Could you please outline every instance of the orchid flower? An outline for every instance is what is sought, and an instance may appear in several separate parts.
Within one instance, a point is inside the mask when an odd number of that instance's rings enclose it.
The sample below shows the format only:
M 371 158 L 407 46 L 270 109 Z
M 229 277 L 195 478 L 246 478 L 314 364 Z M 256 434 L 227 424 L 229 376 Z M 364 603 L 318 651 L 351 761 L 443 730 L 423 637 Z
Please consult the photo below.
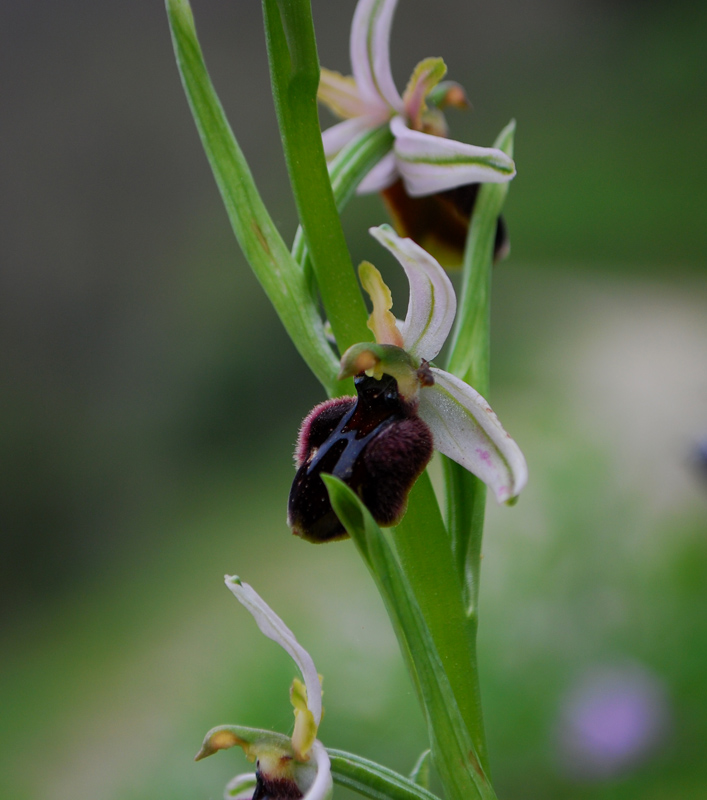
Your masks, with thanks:
M 386 373 L 396 378 L 401 395 L 409 402 L 419 401 L 418 414 L 431 430 L 435 448 L 473 473 L 490 487 L 500 504 L 516 498 L 527 481 L 527 464 L 516 443 L 503 428 L 485 399 L 470 386 L 449 372 L 428 365 L 439 353 L 451 329 L 456 311 L 456 297 L 450 279 L 436 260 L 412 240 L 399 238 L 388 225 L 368 229 L 370 234 L 393 254 L 405 271 L 410 284 L 410 296 L 406 319 L 400 324 L 391 312 L 392 301 L 388 288 L 375 268 L 368 270 L 364 285 L 371 297 L 373 308 L 369 323 L 377 344 L 362 343 L 352 346 L 342 355 L 340 379 L 356 374 L 362 366 L 374 376 Z
M 298 642 L 293 633 L 252 587 L 235 576 L 226 576 L 225 581 L 227 586 L 243 606 L 251 613 L 262 633 L 282 646 L 294 660 L 304 680 L 294 679 L 290 691 L 295 718 L 294 730 L 291 737 L 269 731 L 226 725 L 217 727 L 208 732 L 195 760 L 200 760 L 222 749 L 227 749 L 235 745 L 242 747 L 248 759 L 256 762 L 256 772 L 238 775 L 228 784 L 224 797 L 242 800 L 260 800 L 265 797 L 275 800 L 279 798 L 313 800 L 327 800 L 332 792 L 330 759 L 323 745 L 316 737 L 322 714 L 322 694 L 320 680 L 311 656 Z
M 440 83 L 447 72 L 442 58 L 427 58 L 417 65 L 402 96 L 398 92 L 392 77 L 389 50 L 390 31 L 397 0 L 359 0 L 353 20 L 350 38 L 350 56 L 353 75 L 348 77 L 322 68 L 318 98 L 343 120 L 323 133 L 324 150 L 328 158 L 337 154 L 343 147 L 366 131 L 384 125 L 389 125 L 394 138 L 393 147 L 359 184 L 358 193 L 383 191 L 402 178 L 407 194 L 413 197 L 427 196 L 457 187 L 482 182 L 506 182 L 516 174 L 513 160 L 499 149 L 474 146 L 448 139 L 446 123 L 439 107 L 446 105 L 466 105 L 465 93 L 456 83 Z M 428 108 L 427 99 L 432 99 L 436 107 Z
M 473 473 L 489 486 L 500 504 L 516 499 L 528 479 L 526 462 L 517 444 L 511 439 L 484 398 L 462 379 L 429 364 L 439 353 L 451 329 L 456 311 L 456 298 L 451 281 L 440 264 L 414 241 L 398 237 L 387 224 L 369 229 L 372 236 L 393 254 L 405 271 L 411 287 L 406 320 L 398 321 L 392 313 L 392 296 L 376 267 L 364 261 L 358 274 L 374 305 L 368 324 L 376 340 L 353 345 L 342 355 L 339 379 L 355 376 L 358 397 L 335 398 L 317 406 L 303 422 L 295 455 L 298 468 L 290 495 L 287 518 L 295 533 L 310 541 L 320 542 L 347 537 L 347 533 L 332 511 L 320 474 L 331 473 L 350 485 L 362 499 L 376 521 L 383 526 L 396 524 L 403 515 L 409 491 L 431 457 L 433 447 Z

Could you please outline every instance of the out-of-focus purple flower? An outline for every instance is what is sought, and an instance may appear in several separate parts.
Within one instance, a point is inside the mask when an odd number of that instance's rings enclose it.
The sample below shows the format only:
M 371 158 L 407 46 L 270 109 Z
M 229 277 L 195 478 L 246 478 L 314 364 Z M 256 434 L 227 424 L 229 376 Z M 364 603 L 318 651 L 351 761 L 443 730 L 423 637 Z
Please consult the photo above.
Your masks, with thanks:
M 563 700 L 557 732 L 557 751 L 562 770 L 576 779 L 602 780 L 624 773 L 644 761 L 664 741 L 669 729 L 670 711 L 665 689 L 660 679 L 640 665 L 632 662 L 615 665 L 599 665 L 592 668 L 577 680 Z

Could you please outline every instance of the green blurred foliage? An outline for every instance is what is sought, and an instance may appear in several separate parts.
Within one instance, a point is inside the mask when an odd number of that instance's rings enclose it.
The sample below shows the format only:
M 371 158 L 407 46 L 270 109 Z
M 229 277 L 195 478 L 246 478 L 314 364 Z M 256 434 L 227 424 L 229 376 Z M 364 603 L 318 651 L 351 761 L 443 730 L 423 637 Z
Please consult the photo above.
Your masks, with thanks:
M 208 727 L 228 721 L 289 730 L 291 663 L 258 630 L 221 584 L 223 572 L 238 572 L 260 591 L 296 632 L 326 678 L 323 740 L 406 771 L 425 745 L 424 725 L 378 598 L 350 543 L 318 548 L 291 538 L 283 520 L 297 424 L 322 393 L 298 360 L 233 241 L 181 91 L 161 4 L 42 3 L 11 0 L 0 7 L 3 91 L 3 269 L 0 273 L 1 370 L 0 493 L 0 795 L 25 800 L 220 797 L 225 781 L 245 764 L 231 752 L 195 765 L 191 759 Z M 474 112 L 450 117 L 458 137 L 487 145 L 511 116 L 516 116 L 518 173 L 506 206 L 514 256 L 496 271 L 492 405 L 527 454 L 532 481 L 516 509 L 490 509 L 482 592 L 481 657 L 490 745 L 500 798 L 699 798 L 707 779 L 700 747 L 707 734 L 705 481 L 690 459 L 694 444 L 707 430 L 704 146 L 707 73 L 702 44 L 706 12 L 700 4 L 554 2 L 475 4 L 401 0 L 392 49 L 400 88 L 419 58 L 441 54 L 473 100 Z M 626 659 L 641 664 L 665 686 L 672 722 L 658 751 L 613 779 L 577 781 L 558 762 L 557 725 L 566 693 L 585 670 Z M 194 7 L 208 63 L 273 216 L 288 237 L 296 226 L 271 104 L 258 4 L 197 1 Z M 347 33 L 354 2 L 314 2 L 323 64 L 348 72 Z M 364 233 L 383 213 L 378 198 L 364 198 L 345 212 L 345 224 L 355 261 L 370 258 L 389 276 L 394 266 Z M 402 280 L 390 277 L 397 303 L 406 307 Z

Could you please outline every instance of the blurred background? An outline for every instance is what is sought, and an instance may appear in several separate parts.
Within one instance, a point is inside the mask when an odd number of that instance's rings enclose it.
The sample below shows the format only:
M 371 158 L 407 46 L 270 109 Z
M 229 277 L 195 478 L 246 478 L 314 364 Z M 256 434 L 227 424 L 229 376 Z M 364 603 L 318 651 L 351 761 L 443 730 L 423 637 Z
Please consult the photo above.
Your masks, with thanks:
M 408 772 L 425 743 L 425 729 L 380 601 L 350 542 L 319 548 L 294 539 L 284 523 L 297 424 L 322 395 L 286 338 L 233 239 L 182 93 L 162 3 L 4 0 L 0 7 L 0 67 L 2 71 L 0 344 L 0 795 L 20 800 L 112 800 L 216 798 L 245 761 L 233 751 L 196 764 L 191 760 L 208 728 L 226 721 L 289 730 L 291 663 L 255 626 L 222 585 L 222 574 L 237 572 L 255 586 L 295 630 L 325 676 L 324 741 Z M 474 111 L 448 115 L 455 138 L 486 145 L 515 116 L 517 172 L 505 211 L 514 252 L 495 272 L 491 403 L 528 458 L 531 482 L 515 509 L 489 508 L 484 559 L 480 653 L 486 717 L 496 787 L 500 798 L 702 798 L 707 777 L 707 321 L 707 64 L 704 51 L 706 4 L 592 0 L 400 1 L 391 52 L 400 89 L 420 58 L 441 54 L 472 100 Z M 272 215 L 288 240 L 296 225 L 270 97 L 259 3 L 193 1 L 206 60 Z M 322 64 L 349 73 L 348 34 L 354 0 L 314 0 Z M 350 206 L 344 220 L 355 262 L 371 258 L 390 278 L 395 267 L 364 232 L 386 218 L 377 196 Z

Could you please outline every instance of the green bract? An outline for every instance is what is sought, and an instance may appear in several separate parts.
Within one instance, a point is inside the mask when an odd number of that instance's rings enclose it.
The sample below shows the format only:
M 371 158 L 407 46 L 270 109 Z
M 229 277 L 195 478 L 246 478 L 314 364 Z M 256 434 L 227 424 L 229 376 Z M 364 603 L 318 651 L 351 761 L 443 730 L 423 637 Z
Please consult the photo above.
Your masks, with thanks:
M 429 736 L 435 764 L 448 791 L 458 800 L 474 797 L 491 800 L 495 795 L 482 767 L 478 753 L 465 724 L 433 638 L 421 613 L 413 592 L 382 532 L 358 497 L 342 482 L 331 476 L 324 476 L 333 507 L 357 546 L 373 577 L 386 605 L 403 653 L 408 655 L 410 672 L 415 676 L 417 688 L 426 710 Z

